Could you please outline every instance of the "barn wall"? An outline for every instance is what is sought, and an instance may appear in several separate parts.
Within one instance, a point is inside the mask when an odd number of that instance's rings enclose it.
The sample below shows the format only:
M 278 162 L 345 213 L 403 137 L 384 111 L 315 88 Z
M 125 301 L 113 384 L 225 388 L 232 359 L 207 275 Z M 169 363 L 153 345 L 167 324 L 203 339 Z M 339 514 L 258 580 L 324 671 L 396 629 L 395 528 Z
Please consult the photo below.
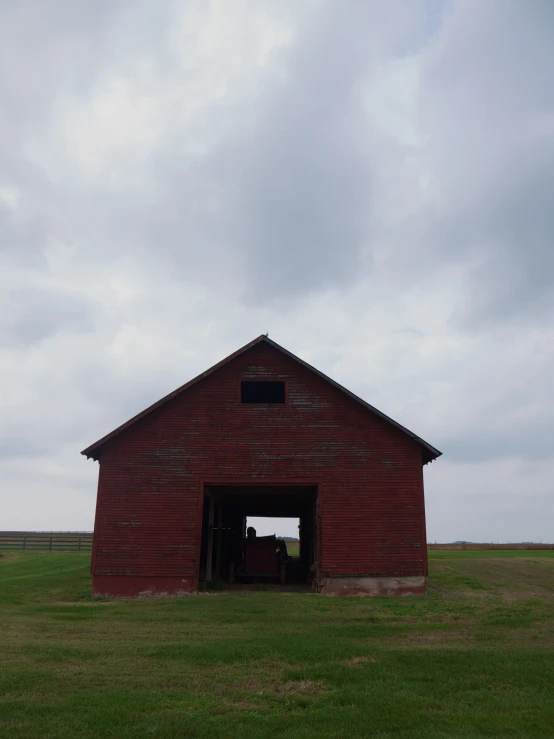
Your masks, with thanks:
M 370 577 L 420 577 L 426 574 L 426 557 L 421 449 L 418 444 L 305 368 L 268 345 L 260 343 L 111 441 L 101 452 L 93 573 L 100 593 L 107 577 L 136 578 L 137 589 L 143 578 L 170 578 L 169 589 L 196 588 L 202 481 L 286 480 L 319 482 L 319 507 L 321 519 L 321 554 L 318 571 L 321 579 L 345 576 Z M 287 381 L 288 405 L 240 405 L 240 379 L 283 379 Z

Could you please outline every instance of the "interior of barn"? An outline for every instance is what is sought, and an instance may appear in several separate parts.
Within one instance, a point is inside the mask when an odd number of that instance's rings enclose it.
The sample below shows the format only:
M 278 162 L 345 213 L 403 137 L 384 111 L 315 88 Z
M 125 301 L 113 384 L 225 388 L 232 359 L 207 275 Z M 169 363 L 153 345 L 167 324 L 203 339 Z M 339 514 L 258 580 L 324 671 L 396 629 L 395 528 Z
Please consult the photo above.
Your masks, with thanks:
M 316 559 L 316 523 L 317 485 L 268 485 L 250 484 L 246 485 L 205 485 L 204 498 L 199 576 L 200 582 L 225 583 L 230 585 L 267 583 L 283 587 L 294 585 L 310 586 L 314 576 L 313 570 Z M 285 540 L 275 535 L 265 536 L 254 535 L 247 525 L 247 517 L 288 518 L 299 520 L 299 552 L 289 551 Z

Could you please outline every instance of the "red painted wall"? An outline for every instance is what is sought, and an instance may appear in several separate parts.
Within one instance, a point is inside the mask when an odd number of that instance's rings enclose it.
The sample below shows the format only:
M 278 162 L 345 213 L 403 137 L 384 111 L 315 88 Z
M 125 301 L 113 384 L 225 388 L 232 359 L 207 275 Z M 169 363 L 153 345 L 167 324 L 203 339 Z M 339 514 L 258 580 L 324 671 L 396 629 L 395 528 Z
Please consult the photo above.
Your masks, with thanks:
M 202 480 L 318 481 L 321 524 L 321 576 L 411 576 L 427 574 L 421 448 L 415 441 L 279 351 L 264 343 L 258 344 L 123 432 L 102 448 L 92 568 L 97 583 L 104 583 L 109 575 L 124 583 L 129 576 L 163 583 L 169 577 L 178 591 L 180 582 L 196 587 L 199 526 L 202 502 Z M 287 405 L 240 405 L 240 379 L 286 379 L 288 398 Z

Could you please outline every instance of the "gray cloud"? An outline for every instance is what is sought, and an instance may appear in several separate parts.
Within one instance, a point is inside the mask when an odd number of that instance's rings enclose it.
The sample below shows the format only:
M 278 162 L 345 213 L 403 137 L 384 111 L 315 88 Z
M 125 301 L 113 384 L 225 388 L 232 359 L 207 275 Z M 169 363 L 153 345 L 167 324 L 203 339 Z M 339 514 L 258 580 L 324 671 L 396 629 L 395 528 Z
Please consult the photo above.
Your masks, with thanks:
M 547 305 L 552 309 L 554 256 L 551 244 L 554 227 L 551 193 L 554 189 L 554 139 L 551 132 L 554 109 L 554 62 L 551 39 L 554 28 L 554 12 L 550 3 L 520 3 L 513 1 L 482 4 L 474 2 L 459 3 L 445 24 L 440 41 L 429 52 L 422 79 L 424 110 L 430 133 L 429 149 L 436 187 L 441 189 L 442 208 L 430 222 L 436 232 L 429 232 L 435 255 L 449 251 L 452 258 L 474 262 L 468 273 L 468 293 L 454 316 L 464 325 L 474 327 L 521 317 L 536 319 Z
M 20 288 L 12 290 L 8 293 L 6 306 L 0 315 L 0 330 L 6 341 L 21 345 L 32 345 L 49 337 L 62 330 L 68 330 L 78 332 L 90 332 L 94 324 L 94 313 L 100 309 L 94 302 L 77 293 L 59 290 L 34 288 Z
M 370 61 L 364 53 L 368 43 L 367 8 L 361 10 L 357 29 L 346 19 L 339 4 L 334 3 L 310 24 L 289 52 L 285 82 L 276 82 L 260 101 L 261 112 L 215 154 L 217 179 L 225 183 L 223 233 L 238 246 L 249 283 L 248 292 L 258 301 L 293 295 L 355 278 L 361 252 L 370 239 L 369 216 L 371 205 L 371 157 L 366 134 L 367 123 L 358 87 Z
M 39 215 L 34 215 L 18 223 L 9 209 L 0 205 L 0 260 L 9 257 L 11 263 L 18 263 L 24 265 L 28 265 L 30 261 L 40 258 L 41 252 L 44 245 L 44 235 L 47 229 L 47 220 L 45 216 Z
M 123 192 L 90 191 L 89 196 L 102 215 L 94 225 L 95 247 L 103 253 L 112 239 L 117 240 L 119 249 L 171 264 L 183 276 L 216 281 L 220 290 L 232 275 L 233 291 L 255 305 L 285 300 L 334 285 L 346 285 L 356 280 L 364 251 L 371 260 L 372 238 L 372 184 L 373 152 L 361 90 L 365 74 L 376 61 L 384 36 L 403 37 L 404 25 L 396 29 L 390 14 L 359 4 L 353 13 L 345 14 L 339 2 L 324 3 L 300 29 L 296 40 L 283 56 L 281 76 L 269 78 L 259 93 L 238 106 L 210 108 L 210 127 L 219 115 L 228 115 L 235 123 L 210 153 L 198 157 L 182 153 L 182 131 L 170 133 L 146 165 L 147 174 L 156 184 L 155 193 L 134 194 L 132 200 Z

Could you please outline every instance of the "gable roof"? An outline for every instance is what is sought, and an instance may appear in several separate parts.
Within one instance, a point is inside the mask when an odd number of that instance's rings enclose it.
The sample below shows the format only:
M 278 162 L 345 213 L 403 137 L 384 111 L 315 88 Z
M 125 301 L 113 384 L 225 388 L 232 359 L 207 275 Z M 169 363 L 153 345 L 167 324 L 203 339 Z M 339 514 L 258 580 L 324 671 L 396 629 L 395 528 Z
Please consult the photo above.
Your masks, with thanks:
M 418 436 L 357 396 L 321 372 L 264 335 L 261 335 L 207 370 L 159 400 L 85 449 L 80 453 L 89 458 L 98 460 L 101 447 L 136 423 L 230 362 L 255 346 L 264 343 L 274 348 L 305 368 L 314 373 L 369 411 L 392 425 L 415 441 L 423 448 L 423 463 L 426 464 L 439 457 L 442 453 Z

